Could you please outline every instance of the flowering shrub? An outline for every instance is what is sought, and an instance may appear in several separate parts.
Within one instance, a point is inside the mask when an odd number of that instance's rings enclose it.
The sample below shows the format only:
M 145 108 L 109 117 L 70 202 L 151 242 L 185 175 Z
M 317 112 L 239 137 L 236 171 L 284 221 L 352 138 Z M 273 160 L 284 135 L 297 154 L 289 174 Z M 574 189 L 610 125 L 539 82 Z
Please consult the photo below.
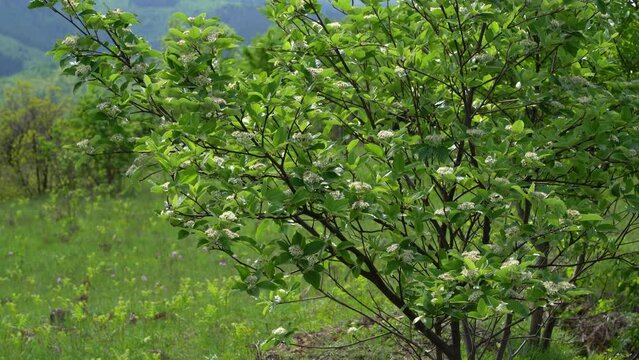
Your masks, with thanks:
M 241 281 L 236 287 L 256 296 L 262 290 L 295 289 L 297 274 L 325 296 L 367 316 L 404 341 L 421 358 L 429 347 L 451 359 L 478 358 L 489 349 L 499 360 L 522 343 L 511 338 L 516 325 L 529 324 L 525 342 L 548 345 L 560 314 L 571 299 L 586 293 L 579 283 L 599 261 L 626 257 L 626 238 L 637 228 L 639 200 L 636 188 L 639 142 L 637 83 L 625 79 L 611 42 L 614 32 L 603 12 L 590 2 L 557 0 L 459 3 L 454 1 L 403 0 L 392 6 L 370 0 L 358 8 L 343 0 L 334 3 L 346 16 L 340 23 L 324 17 L 316 0 L 269 1 L 265 11 L 279 29 L 269 48 L 258 50 L 270 60 L 264 69 L 248 66 L 242 59 L 226 56 L 240 40 L 226 27 L 202 15 L 191 18 L 178 14 L 182 24 L 170 30 L 163 54 L 129 31 L 136 16 L 117 10 L 97 14 L 90 0 L 31 0 L 32 7 L 45 6 L 75 22 L 79 33 L 60 41 L 52 52 L 66 71 L 100 85 L 112 94 L 104 112 L 116 118 L 139 111 L 156 117 L 160 127 L 138 142 L 137 151 L 151 153 L 167 182 L 154 188 L 168 195 L 164 215 L 186 235 L 198 236 L 201 247 L 228 253 L 236 262 Z M 354 294 L 333 291 L 344 281 L 341 270 L 362 278 L 402 316 L 368 305 Z M 241 249 L 254 252 L 257 260 L 249 263 L 233 255 Z M 429 344 L 414 338 L 402 325 L 414 328 Z M 274 336 L 289 334 L 285 329 L 276 329 Z

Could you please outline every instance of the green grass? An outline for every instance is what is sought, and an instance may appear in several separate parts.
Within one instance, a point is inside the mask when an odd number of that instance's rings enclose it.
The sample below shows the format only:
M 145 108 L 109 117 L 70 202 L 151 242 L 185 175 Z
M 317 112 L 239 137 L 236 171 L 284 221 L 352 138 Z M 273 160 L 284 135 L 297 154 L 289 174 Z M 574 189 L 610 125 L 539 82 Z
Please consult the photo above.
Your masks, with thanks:
M 357 317 L 323 300 L 276 306 L 270 314 L 262 315 L 263 306 L 246 294 L 229 290 L 234 272 L 229 260 L 222 256 L 197 249 L 193 239 L 177 240 L 176 231 L 152 213 L 161 205 L 161 199 L 143 195 L 124 198 L 99 198 L 92 200 L 82 197 L 69 201 L 45 199 L 6 202 L 0 206 L 0 359 L 147 359 L 167 357 L 171 359 L 248 359 L 255 358 L 255 345 L 280 326 L 308 331 L 318 331 L 337 324 L 349 327 L 348 322 Z M 56 308 L 66 311 L 64 321 L 50 321 L 50 315 Z

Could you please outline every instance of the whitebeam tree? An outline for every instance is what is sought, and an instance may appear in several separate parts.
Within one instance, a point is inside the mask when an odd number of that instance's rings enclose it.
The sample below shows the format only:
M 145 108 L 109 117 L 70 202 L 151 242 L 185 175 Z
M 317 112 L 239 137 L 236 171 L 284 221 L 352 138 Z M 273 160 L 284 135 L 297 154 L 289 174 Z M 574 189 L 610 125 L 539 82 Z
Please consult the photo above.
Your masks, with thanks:
M 178 15 L 181 24 L 170 30 L 162 53 L 151 49 L 148 43 L 131 32 L 136 16 L 116 9 L 99 14 L 90 0 L 31 0 L 31 7 L 48 7 L 74 25 L 78 32 L 57 43 L 53 52 L 66 72 L 108 90 L 112 96 L 101 108 L 116 123 L 139 111 L 157 117 L 158 127 L 138 142 L 137 150 L 151 155 L 167 181 L 154 189 L 168 193 L 164 215 L 207 249 L 225 252 L 236 261 L 241 282 L 236 286 L 255 296 L 262 290 L 296 289 L 301 278 L 326 297 L 368 317 L 403 341 L 417 358 L 475 359 L 512 357 L 524 343 L 548 346 L 561 313 L 571 300 L 588 292 L 579 284 L 600 262 L 638 260 L 626 245 L 638 228 L 637 178 L 639 141 L 637 83 L 625 78 L 613 39 L 616 33 L 603 9 L 587 0 L 511 0 L 505 1 L 399 0 L 392 4 L 378 0 L 364 0 L 360 7 L 343 0 L 334 3 L 346 16 L 338 22 L 325 18 L 316 0 L 270 0 L 264 10 L 276 25 L 278 36 L 259 52 L 268 58 L 269 71 L 251 68 L 230 53 L 240 39 L 216 20 Z M 369 283 L 370 299 L 347 289 L 348 276 L 364 278 Z M 235 254 L 248 254 L 257 261 L 248 263 Z M 278 328 L 278 340 L 291 334 Z

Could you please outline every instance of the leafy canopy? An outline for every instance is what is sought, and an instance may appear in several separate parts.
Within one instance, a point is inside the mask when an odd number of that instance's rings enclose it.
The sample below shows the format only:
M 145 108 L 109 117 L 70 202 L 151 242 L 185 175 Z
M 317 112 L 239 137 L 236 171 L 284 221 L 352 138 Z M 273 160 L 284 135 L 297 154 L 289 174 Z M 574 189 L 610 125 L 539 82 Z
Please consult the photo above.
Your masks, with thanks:
M 264 10 L 278 27 L 244 58 L 228 56 L 241 40 L 214 18 L 177 16 L 182 22 L 170 30 L 162 53 L 128 30 L 136 16 L 120 11 L 96 13 L 92 1 L 32 0 L 31 7 L 46 6 L 75 22 L 79 33 L 58 42 L 53 52 L 66 72 L 102 86 L 111 93 L 110 103 L 100 110 L 117 121 L 139 111 L 156 117 L 159 126 L 138 142 L 137 151 L 151 153 L 166 182 L 153 188 L 168 195 L 163 215 L 206 248 L 226 252 L 236 261 L 241 280 L 237 287 L 257 296 L 261 290 L 293 290 L 299 286 L 297 274 L 326 296 L 373 318 L 424 357 L 424 347 L 399 325 L 416 328 L 438 351 L 452 359 L 474 358 L 491 349 L 502 359 L 509 344 L 512 325 L 529 321 L 531 342 L 551 337 L 556 318 L 571 299 L 587 292 L 577 287 L 597 262 L 624 256 L 626 238 L 637 226 L 639 199 L 637 192 L 637 83 L 626 78 L 613 41 L 616 32 L 603 9 L 588 1 L 552 0 L 473 2 L 406 0 L 391 5 L 377 0 L 366 0 L 361 7 L 344 0 L 333 2 L 346 16 L 339 23 L 326 18 L 315 0 L 270 1 Z M 399 319 L 366 304 L 354 294 L 339 292 L 344 272 L 365 278 L 404 317 Z M 249 251 L 255 254 L 251 263 L 233 255 Z

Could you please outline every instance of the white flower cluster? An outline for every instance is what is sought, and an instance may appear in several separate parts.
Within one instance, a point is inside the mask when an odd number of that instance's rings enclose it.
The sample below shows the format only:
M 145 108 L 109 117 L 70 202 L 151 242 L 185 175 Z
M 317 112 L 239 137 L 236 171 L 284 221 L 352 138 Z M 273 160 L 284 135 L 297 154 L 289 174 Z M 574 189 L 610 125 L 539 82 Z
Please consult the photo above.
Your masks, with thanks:
M 309 185 L 316 185 L 322 183 L 323 179 L 322 177 L 315 173 L 311 171 L 305 171 L 303 175 L 303 182 Z
M 377 135 L 379 139 L 384 140 L 392 138 L 394 136 L 394 132 L 390 130 L 380 130 Z
M 506 236 L 511 237 L 519 233 L 520 230 L 518 226 L 510 226 L 504 230 L 506 235 Z
M 121 113 L 121 109 L 116 105 L 112 105 L 109 103 L 104 102 L 106 103 L 97 104 L 97 109 L 101 111 L 111 118 L 115 118 L 116 117 Z
M 211 80 L 208 76 L 204 75 L 199 75 L 194 78 L 193 78 L 192 82 L 198 87 L 204 87 L 210 84 L 211 82 Z
M 340 89 L 346 89 L 351 87 L 353 86 L 349 83 L 342 81 L 337 81 L 336 83 L 335 81 L 335 86 Z
M 475 128 L 470 128 L 472 129 L 467 129 L 466 133 L 470 136 L 475 137 L 480 137 L 484 135 L 485 133 L 483 130 Z
M 447 282 L 455 280 L 454 279 L 454 278 L 449 272 L 445 272 L 445 273 L 439 275 L 438 278 L 439 279 Z
M 533 196 L 540 199 L 544 199 L 548 198 L 549 195 L 547 193 L 539 191 L 536 191 L 532 193 Z
M 218 166 L 218 167 L 222 167 L 224 165 L 225 161 L 225 159 L 221 157 L 217 156 L 214 157 L 210 160 Z
M 238 234 L 234 232 L 229 229 L 223 229 L 222 232 L 230 239 L 235 239 L 239 237 L 239 234 Z
M 568 216 L 572 218 L 576 218 L 580 216 L 581 214 L 578 210 L 572 209 L 568 209 L 567 212 Z
M 405 250 L 400 254 L 399 258 L 401 262 L 408 264 L 412 264 L 415 260 L 415 256 L 413 251 L 409 250 Z
M 507 305 L 509 305 L 505 302 L 500 302 L 498 306 L 494 309 L 498 313 L 506 314 L 504 313 L 508 313 L 512 312 L 508 309 Z
M 329 192 L 329 195 L 335 200 L 340 200 L 344 199 L 344 195 L 341 191 L 337 190 Z
M 227 211 L 223 213 L 218 217 L 222 220 L 232 222 L 237 220 L 237 216 L 231 211 Z
M 315 138 L 312 134 L 308 133 L 296 132 L 291 137 L 291 139 L 293 143 L 302 144 L 307 144 Z
M 490 201 L 494 203 L 503 200 L 503 196 L 500 194 L 496 193 L 492 193 L 490 196 Z
M 334 22 L 326 24 L 326 27 L 329 29 L 333 29 L 331 30 L 337 29 L 341 27 L 341 24 L 338 22 Z
M 349 188 L 354 190 L 359 193 L 360 193 L 372 190 L 372 186 L 369 184 L 364 182 L 354 181 L 349 184 Z
M 358 200 L 352 204 L 352 209 L 357 210 L 363 210 L 367 209 L 370 205 L 369 203 L 362 200 Z
M 558 292 L 568 290 L 574 288 L 575 286 L 571 283 L 565 281 L 559 282 L 561 283 L 556 283 L 552 281 L 545 281 L 542 283 L 548 294 L 551 295 L 557 294 Z
M 461 275 L 464 277 L 468 279 L 474 278 L 478 275 L 478 271 L 476 270 L 471 269 L 467 268 L 464 268 L 463 270 L 462 268 Z
M 197 55 L 193 53 L 188 53 L 181 55 L 179 58 L 180 62 L 185 66 L 189 65 L 197 59 Z
M 495 183 L 499 185 L 506 186 L 510 185 L 510 181 L 508 179 L 501 177 L 496 177 L 494 180 Z
M 480 290 L 475 290 L 474 292 L 469 295 L 468 300 L 470 302 L 476 302 L 483 294 L 484 293 Z
M 73 48 L 77 46 L 78 38 L 77 36 L 68 36 L 63 40 L 61 41 L 62 45 Z
M 76 67 L 75 76 L 82 78 L 84 78 L 90 74 L 92 69 L 91 70 L 91 66 L 85 64 L 81 64 Z
M 490 166 L 492 166 L 498 161 L 492 156 L 487 156 L 484 161 L 484 163 Z
M 254 135 L 250 133 L 241 131 L 234 131 L 231 135 L 235 138 L 237 142 L 241 144 L 246 145 L 250 144 L 251 142 L 254 137 Z
M 474 210 L 476 205 L 475 204 L 474 202 L 465 202 L 463 203 L 458 205 L 458 209 L 463 211 Z
M 148 65 L 145 63 L 139 63 L 130 68 L 125 66 L 123 69 L 124 71 L 136 76 L 142 76 L 146 73 L 148 69 Z
M 253 287 L 256 285 L 258 278 L 254 275 L 248 275 L 244 280 L 244 281 L 249 287 Z
M 446 216 L 451 210 L 451 208 L 449 207 L 443 207 L 445 208 L 441 208 L 434 211 L 434 215 L 439 216 Z
M 472 261 L 476 261 L 480 259 L 481 257 L 481 255 L 479 251 L 475 250 L 470 250 L 472 251 L 467 251 L 462 253 L 462 256 L 467 259 Z
M 454 168 L 450 167 L 440 167 L 436 170 L 437 174 L 438 174 L 442 176 L 453 175 L 454 173 Z
M 264 164 L 259 162 L 254 164 L 250 166 L 249 165 L 249 170 L 254 171 L 260 171 L 266 169 L 267 166 Z
M 295 258 L 297 258 L 303 255 L 304 253 L 300 246 L 296 245 L 291 245 L 288 249 L 289 254 Z
M 526 152 L 524 156 L 524 159 L 521 160 L 521 165 L 524 166 L 529 166 L 540 160 L 540 158 L 538 154 L 534 152 Z
M 425 139 L 427 142 L 433 145 L 439 145 L 445 140 L 445 136 L 440 134 L 433 134 L 425 136 Z
M 400 247 L 399 244 L 393 244 L 389 246 L 386 249 L 387 252 L 390 253 L 397 251 Z
M 500 269 L 504 269 L 519 265 L 519 261 L 517 259 L 511 258 L 502 263 L 502 264 L 500 267 Z

